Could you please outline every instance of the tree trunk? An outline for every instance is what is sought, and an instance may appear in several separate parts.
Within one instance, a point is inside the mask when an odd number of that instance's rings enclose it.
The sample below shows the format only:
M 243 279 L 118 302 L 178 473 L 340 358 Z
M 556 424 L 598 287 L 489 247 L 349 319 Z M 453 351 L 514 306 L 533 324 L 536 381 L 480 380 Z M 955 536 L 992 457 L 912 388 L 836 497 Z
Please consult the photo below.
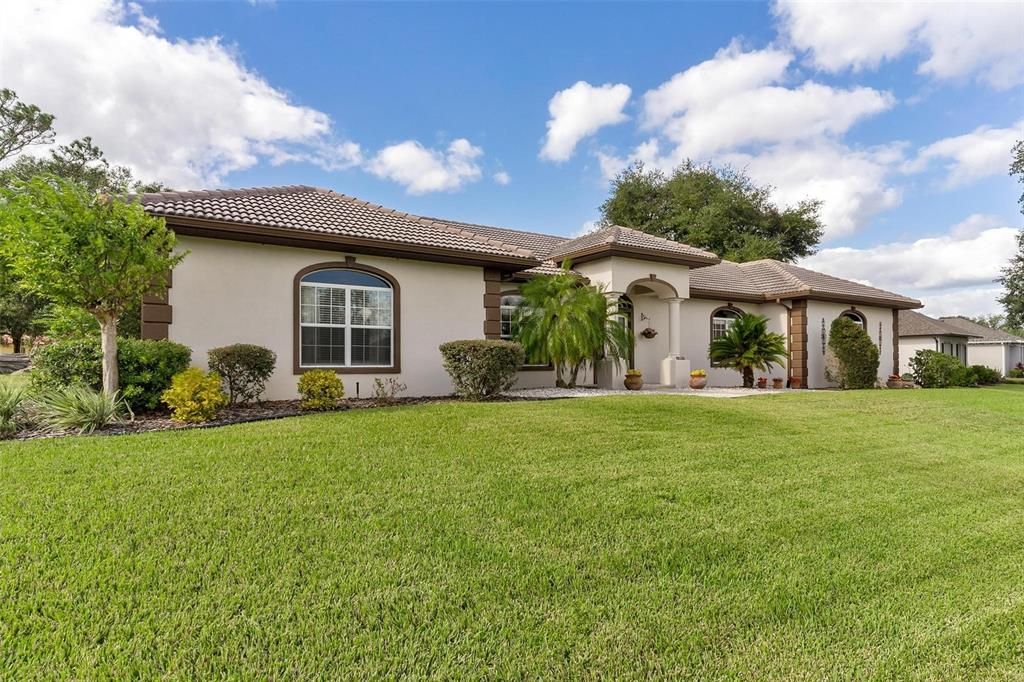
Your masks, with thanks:
M 754 375 L 753 368 L 749 367 L 744 367 L 742 371 L 743 379 L 743 384 L 745 388 L 753 388 L 754 384 Z
M 99 317 L 101 341 L 102 361 L 102 390 L 111 395 L 119 389 L 118 365 L 117 360 L 117 330 L 118 318 L 113 316 Z
M 24 335 L 21 331 L 14 329 L 16 330 L 12 330 L 13 348 L 13 352 L 17 354 L 22 352 L 22 339 Z

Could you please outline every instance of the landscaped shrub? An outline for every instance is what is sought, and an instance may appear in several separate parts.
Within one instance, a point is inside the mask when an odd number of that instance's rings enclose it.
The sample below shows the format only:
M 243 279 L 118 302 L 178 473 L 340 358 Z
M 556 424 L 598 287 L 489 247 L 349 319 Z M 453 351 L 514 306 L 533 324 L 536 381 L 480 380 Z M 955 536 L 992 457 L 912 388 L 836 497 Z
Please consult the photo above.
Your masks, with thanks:
M 405 384 L 392 377 L 385 378 L 387 379 L 375 378 L 374 381 L 373 396 L 374 400 L 382 402 L 393 402 L 398 393 L 404 392 L 407 388 Z
M 18 431 L 27 421 L 26 408 L 27 391 L 25 386 L 12 384 L 7 382 L 0 382 L 0 439 L 9 437 Z
M 831 379 L 844 389 L 864 389 L 873 388 L 876 384 L 879 365 L 879 351 L 866 332 L 859 324 L 845 317 L 838 317 L 831 325 L 828 346 L 835 358 L 836 366 L 834 371 L 830 371 Z
M 34 401 L 34 410 L 37 417 L 50 431 L 74 431 L 80 434 L 93 432 L 110 424 L 121 421 L 127 411 L 125 402 L 118 393 L 110 394 L 80 385 L 51 390 L 40 394 Z
M 1007 378 L 1020 379 L 1024 379 L 1024 369 L 1016 368 L 1009 370 Z
M 444 367 L 452 380 L 457 394 L 475 400 L 480 400 L 495 396 L 509 389 L 516 382 L 516 372 L 522 365 L 525 359 L 523 348 L 517 343 L 499 340 L 461 340 L 444 343 L 440 347 Z
M 297 390 L 301 397 L 300 408 L 304 410 L 327 410 L 336 408 L 339 402 L 344 396 L 344 389 L 343 382 L 335 373 L 328 370 L 313 370 L 305 372 L 300 378 Z
M 219 374 L 223 379 L 231 404 L 239 403 L 244 404 L 260 399 L 267 382 L 274 371 L 276 362 L 276 354 L 268 348 L 251 344 L 236 344 L 212 349 L 208 352 L 209 368 Z
M 977 383 L 983 385 L 992 385 L 1000 383 L 1002 377 L 999 372 L 984 365 L 973 365 L 969 368 Z
M 216 372 L 204 373 L 201 369 L 192 367 L 179 373 L 173 377 L 170 388 L 163 392 L 162 399 L 172 411 L 172 418 L 177 421 L 189 423 L 205 422 L 215 418 L 219 410 L 228 404 L 228 399 L 221 386 L 222 379 Z
M 975 384 L 975 378 L 973 372 L 962 364 L 958 359 L 949 355 L 931 350 L 921 350 L 916 353 L 914 357 L 910 359 L 910 366 L 915 382 L 926 388 L 941 388 L 955 386 L 971 386 Z
M 159 407 L 162 393 L 170 385 L 172 377 L 188 367 L 192 351 L 186 346 L 166 340 L 143 340 L 119 338 L 118 361 L 122 397 L 133 410 L 152 410 Z M 32 353 L 31 385 L 36 392 L 43 392 L 74 386 L 86 386 L 98 390 L 101 386 L 101 352 L 98 338 L 60 340 L 42 347 Z

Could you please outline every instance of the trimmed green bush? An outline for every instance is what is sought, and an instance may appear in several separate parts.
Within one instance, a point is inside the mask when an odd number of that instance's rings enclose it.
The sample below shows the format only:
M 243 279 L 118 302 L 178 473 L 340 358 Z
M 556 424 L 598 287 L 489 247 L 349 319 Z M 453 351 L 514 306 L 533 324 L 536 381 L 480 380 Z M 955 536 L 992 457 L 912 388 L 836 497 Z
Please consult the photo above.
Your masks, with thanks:
M 172 411 L 172 418 L 177 421 L 188 423 L 196 423 L 208 421 L 215 418 L 220 409 L 228 404 L 228 399 L 221 386 L 222 379 L 216 372 L 204 373 L 201 369 L 193 367 L 179 373 L 173 377 L 170 388 L 163 392 L 162 399 Z
M 39 420 L 50 430 L 60 432 L 73 431 L 79 434 L 90 433 L 123 419 L 126 409 L 125 403 L 118 393 L 111 394 L 78 385 L 66 387 L 45 392 L 34 399 L 34 411 Z
M 973 365 L 969 368 L 972 373 L 977 383 L 981 385 L 992 385 L 1000 383 L 1002 377 L 999 372 L 983 365 Z
M 516 343 L 499 340 L 461 340 L 444 343 L 440 347 L 443 364 L 451 379 L 458 395 L 475 400 L 481 400 L 496 396 L 512 387 L 516 380 L 516 373 L 525 361 L 525 355 L 522 347 Z
M 221 376 L 228 394 L 230 404 L 245 404 L 259 399 L 263 392 L 267 382 L 273 373 L 276 365 L 276 354 L 268 348 L 251 344 L 235 344 L 227 346 L 214 348 L 208 352 L 209 368 Z
M 842 389 L 866 389 L 875 387 L 879 365 L 879 351 L 865 330 L 857 323 L 845 317 L 838 317 L 831 325 L 828 346 L 834 355 L 837 363 L 836 376 L 832 377 Z
M 189 367 L 192 352 L 187 346 L 165 340 L 144 340 L 123 338 L 119 340 L 118 361 L 122 397 L 133 411 L 154 410 L 160 406 L 162 393 L 169 387 L 174 376 Z M 73 386 L 85 386 L 98 390 L 101 386 L 101 352 L 98 338 L 59 340 L 33 351 L 31 381 L 33 390 L 40 393 Z
M 1024 370 L 1016 368 L 1009 370 L 1008 374 L 1008 378 L 1017 379 L 1024 379 Z
M 921 350 L 916 353 L 909 363 L 915 382 L 926 388 L 941 388 L 959 386 L 973 386 L 976 382 L 974 374 L 970 368 L 966 367 L 956 358 L 946 354 L 931 350 Z
M 307 410 L 328 410 L 336 408 L 339 402 L 344 396 L 344 386 L 340 378 L 333 372 L 329 370 L 313 370 L 305 372 L 300 378 L 297 390 L 301 397 L 300 409 Z

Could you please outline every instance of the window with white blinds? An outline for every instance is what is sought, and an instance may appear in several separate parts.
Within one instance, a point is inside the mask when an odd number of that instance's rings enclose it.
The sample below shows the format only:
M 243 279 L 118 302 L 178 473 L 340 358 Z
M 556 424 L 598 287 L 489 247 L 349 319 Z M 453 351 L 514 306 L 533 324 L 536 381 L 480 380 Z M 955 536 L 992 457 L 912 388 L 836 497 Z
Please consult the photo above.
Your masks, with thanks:
M 393 292 L 389 283 L 382 278 L 360 271 L 333 269 L 314 272 L 302 278 L 299 291 L 300 363 L 301 367 L 393 367 Z

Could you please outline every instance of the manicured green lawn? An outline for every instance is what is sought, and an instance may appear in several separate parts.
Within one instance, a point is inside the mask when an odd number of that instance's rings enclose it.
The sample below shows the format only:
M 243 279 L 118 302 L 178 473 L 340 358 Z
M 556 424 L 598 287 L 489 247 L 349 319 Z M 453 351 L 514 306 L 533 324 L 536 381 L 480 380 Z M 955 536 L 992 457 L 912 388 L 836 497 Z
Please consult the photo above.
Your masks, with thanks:
M 1024 664 L 1024 390 L 1002 388 L 804 394 L 725 400 L 664 396 L 475 405 L 444 404 L 342 413 L 199 431 L 0 444 L 0 669 L 4 678 L 359 678 L 400 676 L 458 678 L 1022 679 Z

